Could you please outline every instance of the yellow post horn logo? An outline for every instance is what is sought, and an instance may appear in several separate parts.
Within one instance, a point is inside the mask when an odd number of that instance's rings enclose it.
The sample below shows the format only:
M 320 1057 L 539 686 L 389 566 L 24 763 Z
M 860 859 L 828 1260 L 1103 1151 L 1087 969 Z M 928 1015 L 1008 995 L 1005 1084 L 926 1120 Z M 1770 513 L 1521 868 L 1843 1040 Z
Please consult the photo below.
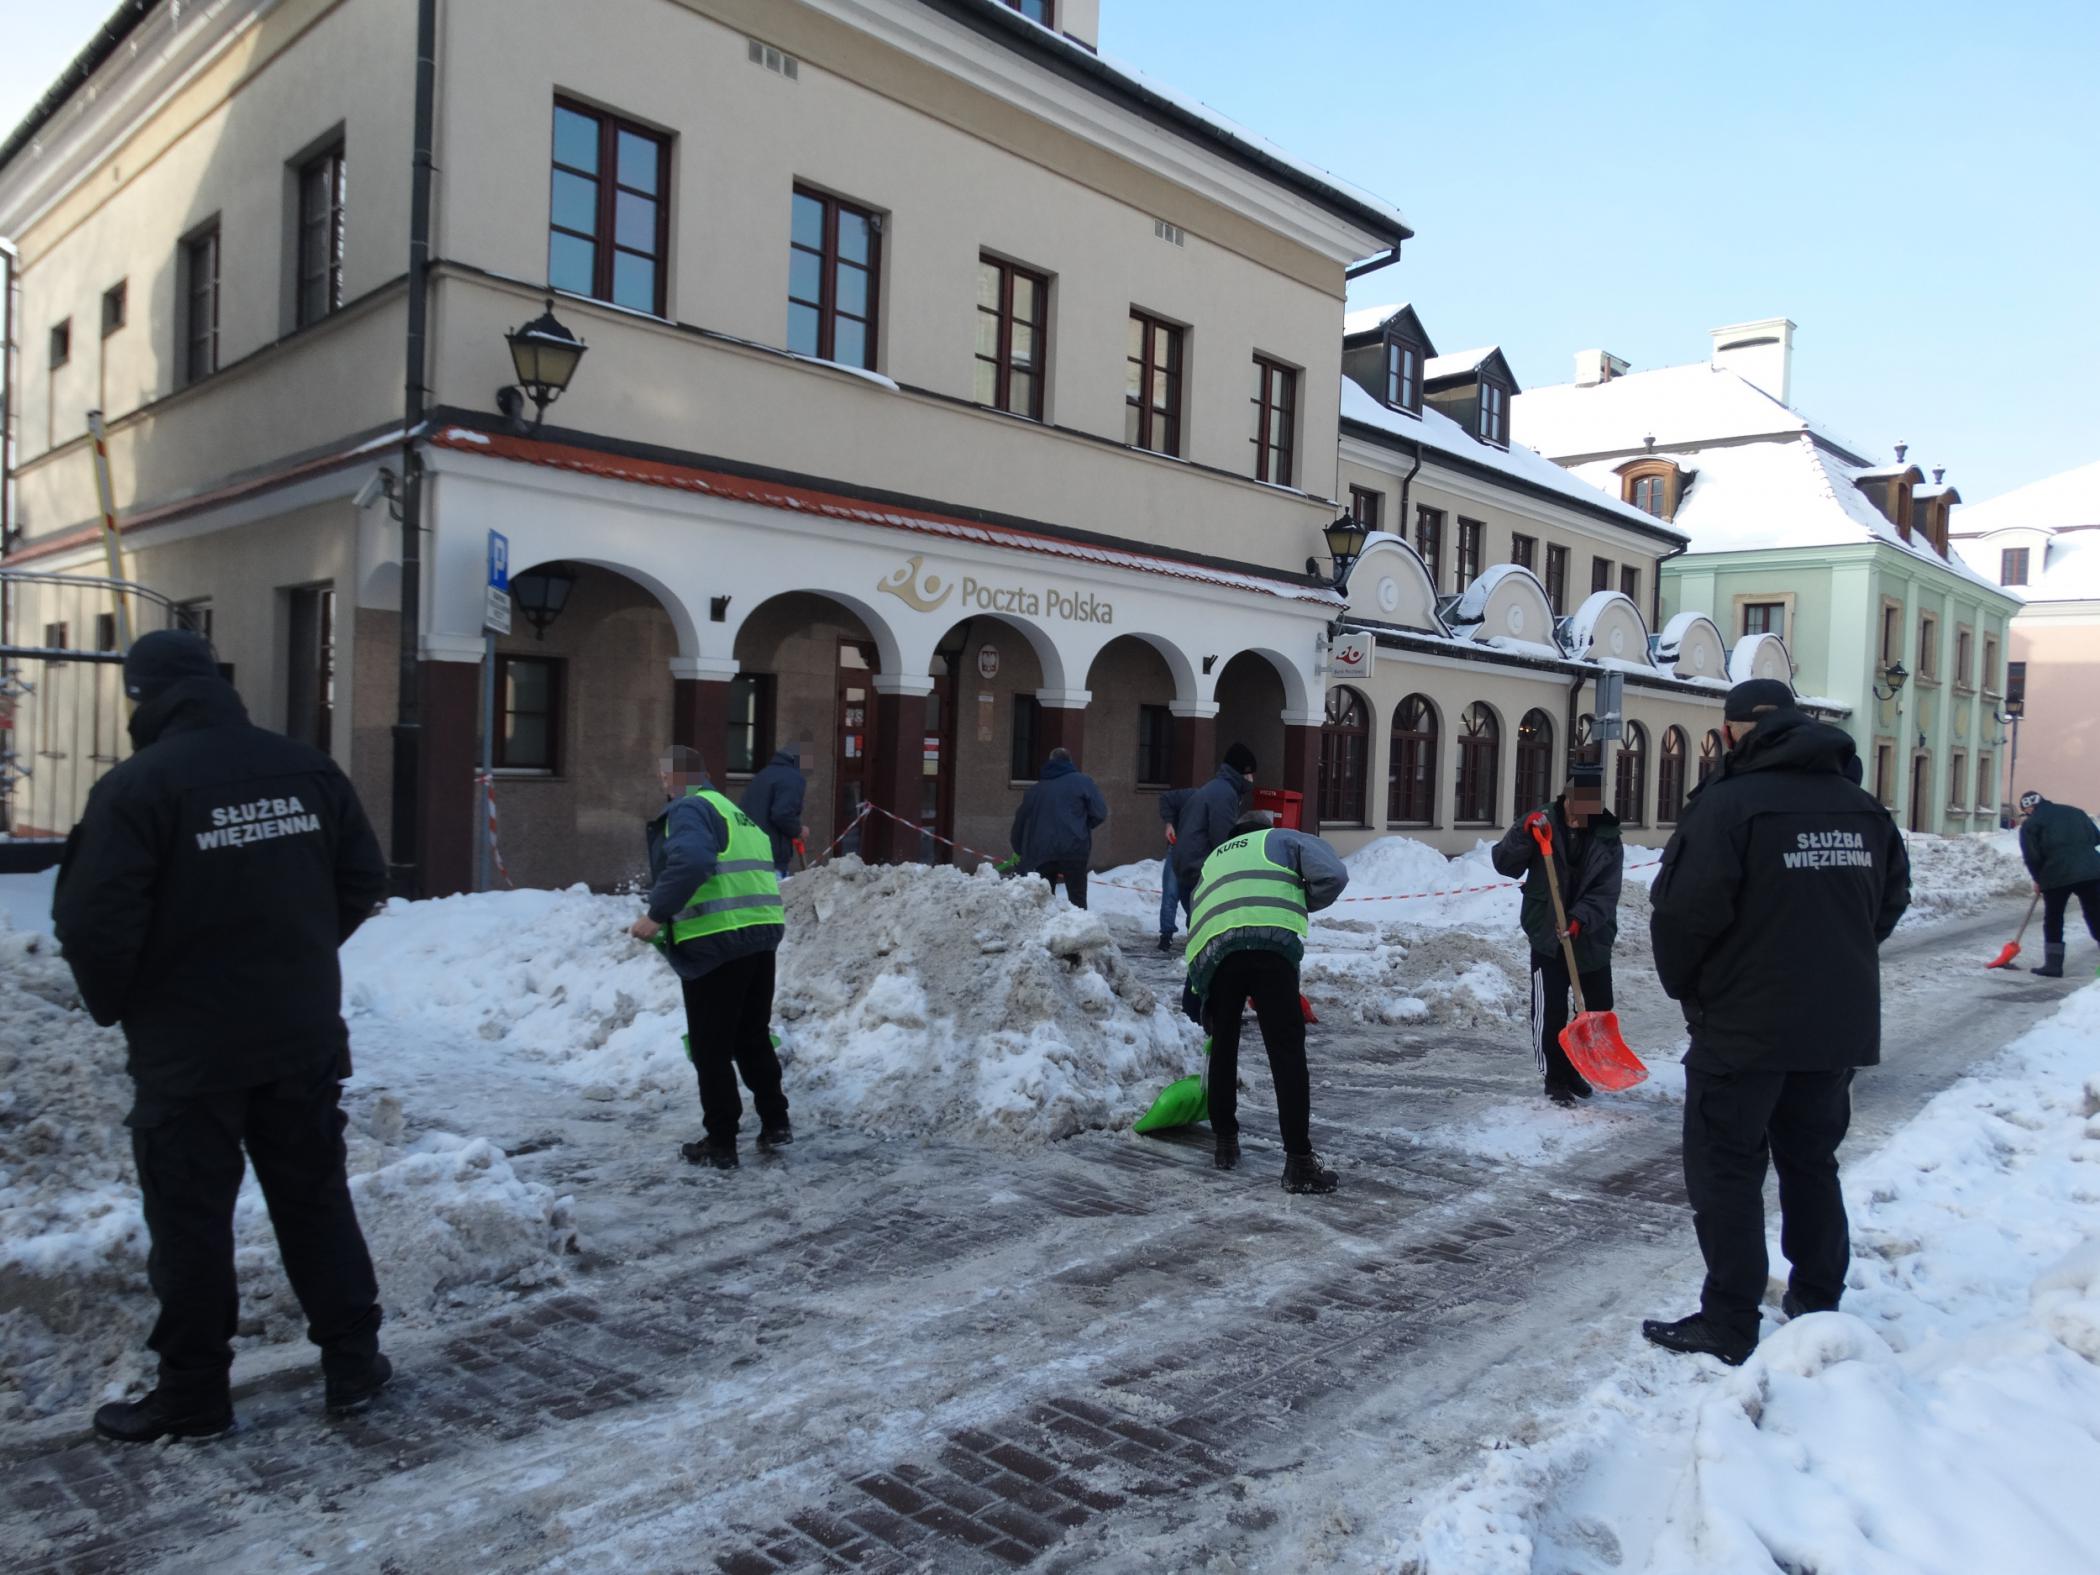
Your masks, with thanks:
M 923 555 L 914 554 L 887 578 L 878 583 L 878 590 L 893 595 L 917 611 L 930 613 L 942 607 L 954 592 L 954 582 L 944 580 L 937 575 L 928 575 L 921 581 Z

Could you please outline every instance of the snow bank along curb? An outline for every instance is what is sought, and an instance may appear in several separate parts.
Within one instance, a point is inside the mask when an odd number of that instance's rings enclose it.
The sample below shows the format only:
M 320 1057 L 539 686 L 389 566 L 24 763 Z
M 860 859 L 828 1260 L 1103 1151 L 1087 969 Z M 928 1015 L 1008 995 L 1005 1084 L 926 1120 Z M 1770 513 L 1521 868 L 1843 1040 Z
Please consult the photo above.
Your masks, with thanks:
M 2094 1570 L 2100 1558 L 2087 1507 L 2100 1472 L 2100 1171 L 2100 986 L 2088 986 L 1984 1069 L 1943 1092 L 1882 1148 L 1846 1173 L 1855 1255 L 1843 1311 L 1800 1318 L 1772 1332 L 1743 1370 L 1644 1351 L 1629 1323 L 1628 1359 L 1542 1444 L 1493 1451 L 1411 1538 L 1387 1544 L 1387 1564 L 1419 1572 L 1771 1571 L 1775 1566 L 1834 1575 L 2019 1569 L 2024 1575 Z M 1697 1290 L 1690 1282 L 1653 1311 L 1673 1315 Z

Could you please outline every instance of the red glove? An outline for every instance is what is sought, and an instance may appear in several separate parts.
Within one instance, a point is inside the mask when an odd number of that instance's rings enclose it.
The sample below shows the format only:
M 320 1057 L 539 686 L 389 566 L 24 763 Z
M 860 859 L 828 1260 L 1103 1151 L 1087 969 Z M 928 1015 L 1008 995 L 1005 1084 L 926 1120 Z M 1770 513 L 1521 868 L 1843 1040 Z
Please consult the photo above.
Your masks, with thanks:
M 1550 828 L 1549 818 L 1544 811 L 1533 811 L 1527 817 L 1524 824 L 1527 831 L 1534 832 L 1541 828 Z
M 1581 926 L 1579 920 L 1571 919 L 1568 924 L 1567 933 L 1571 938 L 1579 935 Z

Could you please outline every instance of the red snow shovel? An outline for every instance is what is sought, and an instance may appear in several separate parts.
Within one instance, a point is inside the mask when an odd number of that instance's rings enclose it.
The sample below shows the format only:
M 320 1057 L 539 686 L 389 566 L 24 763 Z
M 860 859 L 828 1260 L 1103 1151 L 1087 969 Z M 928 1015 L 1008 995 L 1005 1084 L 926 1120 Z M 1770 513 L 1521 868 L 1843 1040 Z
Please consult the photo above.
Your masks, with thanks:
M 2011 967 L 2021 950 L 2021 940 L 2028 925 L 2031 921 L 2040 899 L 2040 894 L 2038 890 L 2032 898 L 2029 907 L 2015 938 L 2006 945 L 1994 960 L 1986 965 L 1986 969 L 2006 969 Z
M 1647 1069 L 1623 1039 L 1615 1012 L 1586 1010 L 1553 855 L 1551 825 L 1541 822 L 1530 829 L 1543 857 L 1548 885 L 1563 950 L 1576 1013 L 1559 1035 L 1559 1043 L 1578 1073 L 1594 1086 L 1609 1092 L 1623 1091 L 1647 1079 Z

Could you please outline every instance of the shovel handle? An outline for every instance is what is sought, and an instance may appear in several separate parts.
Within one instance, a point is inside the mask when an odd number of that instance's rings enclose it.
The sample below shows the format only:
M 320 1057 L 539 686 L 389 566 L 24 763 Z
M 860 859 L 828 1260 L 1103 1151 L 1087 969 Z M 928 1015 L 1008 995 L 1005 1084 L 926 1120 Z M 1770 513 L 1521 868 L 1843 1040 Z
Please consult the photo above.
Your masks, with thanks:
M 2030 924 L 2041 898 L 2039 889 L 2031 896 L 2030 905 L 2015 938 L 2014 945 L 2016 950 L 2024 938 L 2025 930 Z
M 1536 826 L 1532 828 L 1533 838 L 1540 848 L 1573 998 L 1575 1015 L 1579 1017 L 1586 1011 L 1571 938 L 1568 933 L 1567 917 L 1552 855 L 1552 840 L 1549 826 Z

